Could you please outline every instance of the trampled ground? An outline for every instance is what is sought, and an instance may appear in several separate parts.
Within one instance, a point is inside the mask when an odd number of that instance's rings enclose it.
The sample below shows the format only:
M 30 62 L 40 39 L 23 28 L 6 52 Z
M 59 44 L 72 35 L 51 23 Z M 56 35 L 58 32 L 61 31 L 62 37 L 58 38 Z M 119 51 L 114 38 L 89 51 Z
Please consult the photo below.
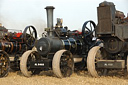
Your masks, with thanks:
M 94 78 L 90 76 L 87 72 L 88 71 L 79 72 L 76 74 L 77 73 L 72 73 L 74 74 L 70 77 L 60 79 L 55 76 L 52 72 L 53 71 L 48 71 L 50 72 L 42 72 L 38 75 L 35 75 L 29 78 L 25 77 L 20 73 L 22 72 L 10 72 L 8 76 L 3 78 L 0 78 L 0 85 L 128 85 L 128 78 L 123 76 L 122 76 L 121 72 L 120 74 L 116 74 L 116 76 L 111 76 L 111 75 L 106 77 Z

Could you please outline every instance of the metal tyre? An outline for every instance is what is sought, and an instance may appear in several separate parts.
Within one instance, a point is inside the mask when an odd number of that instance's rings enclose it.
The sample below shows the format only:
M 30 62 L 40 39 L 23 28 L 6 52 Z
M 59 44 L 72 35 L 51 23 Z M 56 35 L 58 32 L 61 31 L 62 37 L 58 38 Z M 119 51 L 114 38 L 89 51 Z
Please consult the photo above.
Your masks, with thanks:
M 30 66 L 30 61 L 33 61 L 40 60 L 40 58 L 37 52 L 38 51 L 30 50 L 28 51 L 26 51 L 22 56 L 20 62 L 20 69 L 24 76 L 29 77 L 33 75 L 34 74 L 39 74 L 41 70 L 42 69 L 31 69 Z
M 105 76 L 108 72 L 108 70 L 106 69 L 98 69 L 97 66 L 97 62 L 98 60 L 102 60 L 103 58 L 102 54 L 100 53 L 102 53 L 100 49 L 102 47 L 98 46 L 93 47 L 90 51 L 89 51 L 87 59 L 87 68 L 89 73 L 94 77 Z
M 56 76 L 60 78 L 67 77 L 68 77 L 73 73 L 74 69 L 74 61 L 72 55 L 69 51 L 65 50 L 59 50 L 61 51 L 57 51 L 54 56 L 53 58 L 52 65 L 53 71 Z
M 7 53 L 1 50 L 0 51 L 0 78 L 3 77 L 7 76 L 9 71 L 10 66 L 10 62 L 9 57 Z

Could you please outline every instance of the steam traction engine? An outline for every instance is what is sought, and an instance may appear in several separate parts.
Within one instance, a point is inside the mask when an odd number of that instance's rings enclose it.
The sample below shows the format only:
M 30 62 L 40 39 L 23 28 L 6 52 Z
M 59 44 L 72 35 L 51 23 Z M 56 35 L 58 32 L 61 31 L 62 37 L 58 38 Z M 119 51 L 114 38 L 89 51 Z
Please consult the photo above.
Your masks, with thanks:
M 95 41 L 92 40 L 93 36 L 93 33 L 95 29 L 95 23 L 92 21 L 88 21 L 84 23 L 82 30 L 82 32 L 80 32 L 76 30 L 72 31 L 68 30 L 68 28 L 62 26 L 62 19 L 58 18 L 57 21 L 55 28 L 53 28 L 53 11 L 54 7 L 53 6 L 49 6 L 45 8 L 47 11 L 47 26 L 49 27 L 44 30 L 47 31 L 47 35 L 46 35 L 38 40 L 35 46 L 36 48 L 35 50 L 31 50 L 27 51 L 22 55 L 20 65 L 21 72 L 27 77 L 29 77 L 33 74 L 38 74 L 43 70 L 53 70 L 53 71 L 57 77 L 61 78 L 70 76 L 74 70 L 74 62 L 76 66 L 77 65 L 83 65 L 85 66 L 87 54 L 90 48 L 94 45 L 98 44 L 95 39 Z M 86 25 L 90 23 L 90 30 Z
M 102 75 L 106 75 L 109 71 L 123 69 L 124 71 L 127 70 L 128 72 L 128 16 L 127 18 L 123 18 L 125 17 L 124 13 L 115 9 L 115 5 L 113 3 L 104 1 L 105 2 L 100 3 L 98 9 L 97 7 L 98 19 L 98 24 L 96 28 L 96 34 L 99 39 L 103 41 L 102 42 L 99 46 L 94 46 L 89 52 L 87 59 L 87 67 L 89 72 L 92 76 L 97 77 Z
M 7 29 L 1 25 L 0 26 L 0 77 L 3 77 L 7 75 L 10 67 L 11 67 L 11 69 L 15 70 L 19 70 L 20 58 L 23 52 L 27 51 L 27 50 L 32 48 L 34 45 L 35 41 L 37 37 L 37 33 L 34 27 L 33 26 L 29 26 L 25 28 L 24 32 L 22 34 L 21 30 L 11 30 Z

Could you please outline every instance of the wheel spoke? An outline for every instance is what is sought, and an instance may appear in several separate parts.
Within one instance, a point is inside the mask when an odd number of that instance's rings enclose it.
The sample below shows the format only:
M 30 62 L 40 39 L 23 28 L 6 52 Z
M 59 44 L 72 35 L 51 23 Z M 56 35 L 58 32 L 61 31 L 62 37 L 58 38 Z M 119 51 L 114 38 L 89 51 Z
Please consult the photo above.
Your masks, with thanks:
M 30 26 L 29 28 L 30 36 L 32 34 Z
M 34 30 L 33 29 L 31 36 L 33 36 L 33 38 L 35 38 L 34 34 Z
M 62 75 L 66 77 L 66 76 L 70 76 L 72 72 L 72 67 L 67 66 L 63 66 L 61 67 Z
M 90 26 L 91 30 L 89 31 L 93 31 L 92 28 L 92 23 L 90 21 Z
M 86 28 L 88 32 L 92 32 L 91 31 L 88 27 L 84 27 Z
M 69 76 L 72 72 L 72 65 L 73 67 L 72 59 L 68 54 L 64 54 L 60 57 L 62 57 L 61 60 L 61 67 L 62 75 L 66 77 L 67 76 Z

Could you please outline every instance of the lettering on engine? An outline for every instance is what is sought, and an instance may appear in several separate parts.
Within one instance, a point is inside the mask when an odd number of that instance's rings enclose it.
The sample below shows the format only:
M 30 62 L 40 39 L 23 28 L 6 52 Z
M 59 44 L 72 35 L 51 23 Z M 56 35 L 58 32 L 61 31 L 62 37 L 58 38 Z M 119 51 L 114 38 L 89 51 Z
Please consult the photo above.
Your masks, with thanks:
M 33 65 L 38 66 L 44 66 L 44 63 L 36 63 Z

